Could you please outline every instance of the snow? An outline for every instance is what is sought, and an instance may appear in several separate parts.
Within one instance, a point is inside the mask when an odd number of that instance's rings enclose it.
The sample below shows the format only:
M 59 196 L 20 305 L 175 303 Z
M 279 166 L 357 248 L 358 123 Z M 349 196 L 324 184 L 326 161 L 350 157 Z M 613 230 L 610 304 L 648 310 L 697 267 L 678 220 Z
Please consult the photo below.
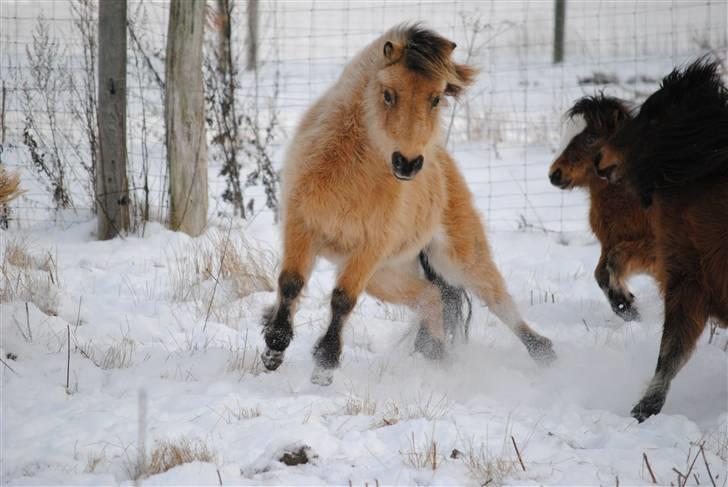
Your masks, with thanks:
M 457 345 L 443 364 L 433 364 L 412 352 L 415 326 L 407 312 L 366 298 L 358 305 L 344 333 L 343 364 L 329 388 L 311 385 L 311 347 L 326 325 L 328 296 L 334 279 L 330 265 L 320 262 L 296 316 L 296 336 L 279 371 L 268 374 L 249 366 L 263 345 L 259 324 L 262 309 L 276 300 L 273 292 L 257 292 L 241 299 L 223 291 L 217 307 L 233 310 L 228 324 L 206 319 L 195 302 L 176 302 L 169 297 L 175 258 L 182 258 L 194 239 L 149 223 L 144 234 L 105 242 L 95 241 L 93 221 L 62 228 L 51 226 L 22 233 L 35 250 L 51 248 L 58 261 L 58 317 L 45 316 L 31 303 L 27 319 L 23 302 L 2 303 L 2 356 L 16 354 L 2 373 L 2 479 L 6 484 L 131 484 L 130 469 L 137 459 L 139 439 L 139 392 L 147 394 L 145 441 L 147 452 L 160 440 L 202 439 L 215 454 L 214 463 L 188 463 L 142 481 L 146 485 L 216 484 L 218 470 L 224 484 L 375 484 L 473 484 L 487 480 L 469 466 L 467 456 L 500 459 L 504 477 L 492 477 L 496 482 L 565 485 L 610 483 L 643 484 L 650 481 L 641 456 L 645 452 L 660 484 L 676 480 L 673 467 L 685 473 L 698 450 L 692 443 L 708 438 L 706 457 L 720 484 L 726 477 L 727 384 L 726 333 L 720 331 L 710 344 L 705 333 L 695 354 L 675 380 L 663 412 L 640 426 L 627 414 L 649 380 L 655 364 L 661 329 L 661 300 L 652 279 L 640 276 L 631 282 L 644 321 L 626 324 L 613 314 L 591 276 L 599 248 L 588 236 L 571 239 L 538 232 L 494 232 L 490 236 L 496 260 L 527 321 L 554 341 L 559 359 L 552 368 L 538 369 L 519 342 L 480 303 L 475 305 L 471 343 Z M 93 343 L 97 363 L 107 347 L 132 342 L 132 353 L 124 368 L 100 368 L 80 353 L 78 345 Z M 236 221 L 230 233 L 254 236 L 254 246 L 278 249 L 277 229 L 263 217 L 244 228 Z M 306 444 L 317 457 L 307 464 L 289 467 L 277 461 L 283 450 Z M 67 330 L 71 331 L 70 385 L 66 391 Z M 433 470 L 425 455 L 433 440 L 437 445 L 437 468 Z M 709 481 L 701 458 L 692 468 L 702 483 Z M 229 366 L 246 349 L 246 370 Z M 527 471 L 518 465 L 510 436 L 519 447 Z M 88 466 L 92 457 L 101 457 L 91 472 Z M 15 233 L 3 232 L 4 247 Z M 454 449 L 464 453 L 462 458 L 449 458 Z

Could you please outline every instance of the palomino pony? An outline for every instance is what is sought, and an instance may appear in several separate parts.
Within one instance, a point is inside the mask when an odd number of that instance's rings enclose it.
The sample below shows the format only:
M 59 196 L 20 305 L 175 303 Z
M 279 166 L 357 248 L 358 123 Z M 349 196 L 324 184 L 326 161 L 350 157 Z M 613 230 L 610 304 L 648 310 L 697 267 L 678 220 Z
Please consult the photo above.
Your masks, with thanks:
M 457 97 L 474 79 L 475 69 L 451 60 L 456 44 L 418 25 L 395 27 L 364 49 L 348 64 L 339 80 L 306 112 L 286 156 L 282 182 L 284 252 L 278 283 L 278 302 L 264 317 L 264 337 L 267 346 L 262 355 L 263 364 L 271 371 L 280 366 L 293 335 L 292 320 L 299 296 L 308 279 L 317 256 L 324 256 L 338 265 L 339 272 L 331 300 L 331 319 L 328 329 L 313 348 L 315 366 L 311 382 L 328 386 L 340 361 L 342 328 L 363 291 L 385 302 L 407 305 L 421 317 L 432 340 L 428 355 L 437 359 L 444 353 L 441 297 L 437 287 L 419 273 L 418 253 L 425 248 L 430 265 L 448 281 L 472 290 L 522 341 L 533 358 L 545 364 L 555 358 L 551 342 L 531 329 L 522 319 L 491 256 L 484 229 L 464 179 L 440 138 L 441 102 L 448 96 Z
M 610 184 L 596 174 L 593 162 L 602 145 L 619 127 L 623 122 L 631 118 L 630 112 L 625 103 L 618 99 L 601 95 L 580 98 L 567 113 L 567 126 L 572 129 L 567 145 L 551 166 L 548 176 L 552 184 L 564 190 L 580 186 L 588 189 L 590 197 L 589 221 L 591 228 L 601 245 L 601 255 L 595 270 L 596 281 L 606 296 L 614 312 L 626 321 L 638 319 L 639 313 L 633 304 L 634 296 L 627 287 L 626 280 L 630 275 L 640 272 L 654 274 L 655 257 L 654 238 L 648 217 L 648 211 L 640 207 L 638 199 L 621 184 Z
M 689 358 L 710 317 L 716 318 L 724 327 L 728 320 L 728 91 L 721 81 L 717 64 L 700 59 L 681 71 L 677 69 L 663 79 L 660 89 L 646 100 L 635 118 L 626 122 L 604 145 L 594 161 L 599 174 L 613 182 L 623 180 L 644 206 L 654 206 L 651 221 L 657 248 L 657 279 L 665 297 L 663 332 L 655 374 L 644 396 L 632 410 L 632 415 L 640 422 L 661 411 L 672 380 Z

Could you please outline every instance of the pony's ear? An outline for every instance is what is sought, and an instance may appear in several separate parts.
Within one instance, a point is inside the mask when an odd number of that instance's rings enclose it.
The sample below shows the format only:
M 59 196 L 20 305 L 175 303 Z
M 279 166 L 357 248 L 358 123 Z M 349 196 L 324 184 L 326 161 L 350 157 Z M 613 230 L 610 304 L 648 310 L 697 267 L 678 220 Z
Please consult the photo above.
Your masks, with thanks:
M 445 91 L 445 94 L 449 96 L 457 97 L 462 93 L 463 89 L 473 83 L 477 74 L 477 69 L 471 66 L 464 64 L 454 64 L 456 79 L 447 83 Z
M 386 41 L 383 47 L 383 52 L 384 56 L 389 62 L 393 63 L 399 60 L 402 54 L 403 50 L 401 45 L 393 43 L 390 41 Z

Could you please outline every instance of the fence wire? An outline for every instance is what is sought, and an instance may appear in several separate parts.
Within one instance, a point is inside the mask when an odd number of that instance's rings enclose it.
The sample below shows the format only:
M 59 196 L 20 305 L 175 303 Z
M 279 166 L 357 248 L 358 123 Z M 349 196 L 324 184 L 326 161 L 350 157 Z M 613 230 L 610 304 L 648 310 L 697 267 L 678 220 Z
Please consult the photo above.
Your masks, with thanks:
M 343 66 L 357 51 L 396 23 L 419 21 L 457 42 L 456 57 L 475 65 L 482 71 L 475 86 L 445 114 L 449 147 L 465 171 L 476 201 L 491 229 L 535 228 L 558 232 L 580 232 L 586 230 L 587 197 L 579 192 L 564 193 L 549 185 L 546 174 L 559 143 L 563 114 L 578 97 L 599 91 L 637 102 L 649 94 L 672 68 L 709 52 L 725 61 L 728 50 L 728 3 L 723 0 L 603 1 L 566 1 L 564 60 L 554 65 L 554 1 L 356 1 L 269 0 L 258 3 L 258 69 L 246 72 L 247 1 L 232 0 L 232 50 L 238 76 L 237 103 L 255 122 L 253 126 L 269 135 L 264 149 L 278 166 L 301 113 L 337 78 Z M 21 170 L 26 194 L 12 204 L 6 224 L 21 228 L 51 222 L 85 221 L 93 215 L 92 146 L 88 139 L 87 83 L 95 80 L 93 48 L 82 26 L 95 29 L 97 5 L 91 0 L 59 0 L 37 1 L 3 0 L 0 4 L 0 62 L 3 98 L 2 163 Z M 128 109 L 128 165 L 130 185 L 137 209 L 147 204 L 150 219 L 165 221 L 168 205 L 164 134 L 163 83 L 168 1 L 129 0 Z M 218 159 L 210 159 L 210 212 L 217 215 L 231 212 Z M 254 210 L 249 218 L 266 213 L 263 188 L 254 184 L 243 189 Z M 59 206 L 57 174 L 60 170 L 70 203 Z M 240 153 L 243 174 L 255 165 L 256 153 Z M 44 173 L 43 164 L 55 177 Z

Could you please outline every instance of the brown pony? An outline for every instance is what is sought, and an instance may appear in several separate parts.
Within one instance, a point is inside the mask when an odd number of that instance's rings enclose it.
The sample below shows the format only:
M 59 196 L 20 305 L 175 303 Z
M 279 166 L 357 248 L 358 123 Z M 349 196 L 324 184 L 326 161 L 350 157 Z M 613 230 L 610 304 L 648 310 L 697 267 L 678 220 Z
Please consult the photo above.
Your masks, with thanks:
M 643 205 L 654 207 L 651 221 L 657 248 L 656 276 L 665 297 L 663 334 L 655 373 L 645 394 L 631 412 L 640 423 L 662 409 L 672 380 L 689 358 L 710 316 L 728 324 L 728 91 L 721 81 L 717 64 L 700 59 L 681 71 L 677 69 L 663 79 L 661 87 L 646 100 L 635 118 L 624 123 L 604 145 L 594 161 L 599 174 L 613 182 L 623 180 Z
M 286 156 L 282 184 L 284 253 L 278 283 L 278 303 L 264 315 L 264 336 L 267 347 L 261 359 L 269 371 L 279 367 L 293 335 L 292 320 L 300 293 L 308 279 L 317 256 L 323 256 L 338 265 L 339 273 L 331 299 L 331 320 L 328 329 L 313 348 L 315 367 L 311 381 L 323 385 L 330 384 L 341 356 L 341 331 L 360 294 L 365 292 L 386 302 L 406 305 L 418 313 L 433 339 L 429 356 L 438 357 L 444 353 L 441 297 L 437 287 L 421 275 L 417 256 L 424 248 L 430 265 L 448 281 L 472 290 L 497 316 L 513 330 L 536 360 L 547 363 L 555 358 L 551 342 L 531 329 L 522 319 L 492 259 L 485 233 L 466 183 L 440 138 L 441 106 L 447 96 L 457 97 L 474 79 L 475 69 L 451 60 L 456 44 L 418 25 L 395 27 L 360 52 L 348 65 L 338 81 L 305 113 Z
M 648 212 L 641 208 L 635 195 L 626 189 L 624 184 L 610 184 L 596 174 L 593 162 L 602 145 L 617 129 L 623 122 L 631 118 L 629 110 L 622 100 L 601 95 L 580 98 L 567 113 L 569 134 L 568 144 L 549 169 L 549 177 L 552 184 L 564 190 L 579 187 L 587 188 L 590 196 L 589 220 L 591 228 L 601 245 L 601 255 L 594 274 L 598 284 L 606 296 L 614 312 L 626 321 L 638 319 L 639 313 L 633 304 L 634 296 L 626 285 L 627 278 L 634 273 L 654 273 L 655 257 L 654 238 L 648 218 Z

